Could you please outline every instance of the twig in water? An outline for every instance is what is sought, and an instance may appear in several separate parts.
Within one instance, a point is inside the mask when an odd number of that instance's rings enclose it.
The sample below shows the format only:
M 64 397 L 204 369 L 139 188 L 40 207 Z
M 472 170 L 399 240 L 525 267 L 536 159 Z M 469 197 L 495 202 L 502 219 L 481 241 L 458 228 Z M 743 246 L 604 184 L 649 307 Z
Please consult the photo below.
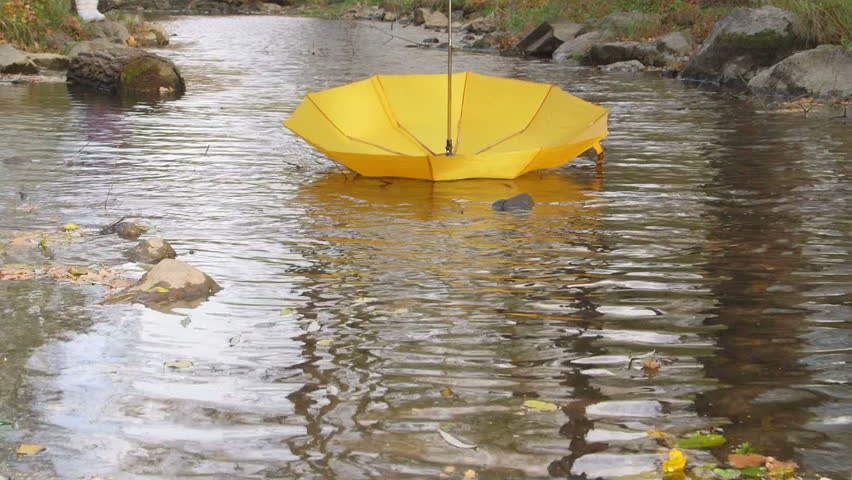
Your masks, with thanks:
M 301 169 L 302 168 L 300 165 L 284 160 L 280 160 L 284 163 L 288 165 L 292 166 L 297 169 Z
M 122 217 L 112 223 L 106 227 L 103 228 L 98 232 L 102 235 L 107 234 L 114 233 L 116 226 L 126 219 L 126 216 L 122 216 Z
M 105 213 L 107 210 L 107 206 L 108 202 L 114 183 L 111 183 L 107 193 L 106 198 L 104 202 L 104 207 Z
M 207 156 L 208 153 L 210 148 L 210 145 L 208 145 L 203 156 Z
M 405 41 L 418 46 L 424 46 L 419 42 L 417 42 L 404 37 L 399 36 L 380 29 L 372 25 L 365 25 L 368 27 L 376 30 L 391 37 L 404 41 Z
M 91 142 L 88 142 L 76 152 L 75 155 L 78 155 L 82 152 L 89 146 Z

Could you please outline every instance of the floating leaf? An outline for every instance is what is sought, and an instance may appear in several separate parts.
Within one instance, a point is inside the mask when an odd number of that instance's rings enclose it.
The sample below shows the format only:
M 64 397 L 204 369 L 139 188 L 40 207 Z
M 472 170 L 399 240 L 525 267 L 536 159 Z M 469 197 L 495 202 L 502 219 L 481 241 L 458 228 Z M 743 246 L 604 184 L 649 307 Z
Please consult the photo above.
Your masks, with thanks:
M 73 223 L 68 223 L 64 226 L 64 230 L 68 232 L 73 231 L 79 230 L 80 227 L 77 224 Z
M 723 444 L 727 441 L 724 436 L 716 434 L 706 434 L 696 433 L 689 437 L 678 441 L 677 446 L 681 448 L 692 449 L 708 448 L 718 446 Z
M 473 449 L 477 448 L 477 445 L 465 441 L 459 438 L 448 433 L 441 429 L 438 429 L 438 432 L 443 439 L 449 444 L 455 447 L 463 449 Z
M 754 467 L 750 467 L 741 469 L 742 475 L 749 477 L 764 477 L 767 472 L 767 468 L 760 466 L 756 466 Z
M 543 401 L 537 400 L 527 400 L 523 403 L 523 407 L 530 411 L 535 412 L 550 412 L 558 410 L 558 405 L 551 403 Z
M 191 318 L 189 317 L 185 317 L 180 321 L 180 325 L 185 328 L 191 323 Z
M 148 292 L 163 293 L 168 293 L 169 291 L 169 289 L 159 286 L 153 288 Z
M 333 340 L 329 339 L 322 339 L 317 342 L 317 345 L 323 346 L 327 346 L 331 344 Z
M 281 310 L 281 315 L 283 316 L 290 315 L 296 312 L 291 308 L 286 308 Z
M 354 300 L 354 303 L 358 304 L 361 303 L 367 303 L 371 302 L 376 301 L 376 299 L 371 297 L 359 297 Z
M 88 274 L 90 270 L 86 267 L 76 266 L 71 266 L 69 269 L 68 273 L 73 277 L 77 277 Z
M 668 459 L 663 462 L 662 466 L 665 473 L 674 473 L 683 471 L 687 461 L 687 456 L 681 451 L 677 449 L 671 449 L 668 455 Z
M 339 393 L 339 388 L 334 385 L 328 385 L 326 388 L 327 392 L 331 395 L 338 395 Z
M 463 478 L 463 480 L 471 480 L 475 479 L 477 475 L 475 470 L 469 469 L 465 471 Z
M 715 476 L 724 480 L 733 480 L 739 478 L 741 475 L 741 471 L 734 469 L 730 469 L 716 468 L 712 471 Z
M 321 328 L 320 324 L 315 320 L 314 320 L 306 327 L 306 331 L 310 333 L 312 333 L 320 330 Z
M 241 335 L 237 335 L 232 337 L 229 339 L 229 344 L 230 348 L 235 346 L 241 342 Z
M 45 450 L 44 446 L 36 444 L 23 444 L 18 447 L 16 453 L 19 455 L 34 455 L 39 453 Z
M 164 366 L 170 368 L 181 369 L 188 368 L 193 366 L 193 362 L 186 360 L 175 360 L 177 361 L 164 362 Z
M 664 432 L 657 430 L 650 430 L 646 432 L 646 433 L 649 438 L 660 439 L 665 439 L 669 437 L 669 435 Z
M 454 396 L 454 392 L 448 387 L 444 387 L 440 392 L 442 396 L 448 398 Z

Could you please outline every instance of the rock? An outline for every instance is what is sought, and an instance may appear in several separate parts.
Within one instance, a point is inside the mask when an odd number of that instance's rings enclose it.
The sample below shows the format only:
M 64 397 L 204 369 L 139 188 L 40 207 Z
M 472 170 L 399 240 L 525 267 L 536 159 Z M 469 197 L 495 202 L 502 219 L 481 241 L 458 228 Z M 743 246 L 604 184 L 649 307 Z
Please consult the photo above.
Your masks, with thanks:
M 453 10 L 451 13 L 451 20 L 454 22 L 461 22 L 463 19 L 464 15 L 464 11 L 462 10 Z
M 440 29 L 447 28 L 449 24 L 449 20 L 447 18 L 442 12 L 438 11 L 433 11 L 426 17 L 424 22 L 425 28 L 430 29 Z
M 71 36 L 65 32 L 60 30 L 54 30 L 56 31 L 51 31 L 45 34 L 46 44 L 51 50 L 64 51 L 75 42 Z
M 759 71 L 776 63 L 788 56 L 794 51 L 804 46 L 804 40 L 798 37 L 793 30 L 794 14 L 776 7 L 767 6 L 759 8 L 738 8 L 717 23 L 712 33 L 691 57 L 680 77 L 688 80 L 707 81 L 714 83 L 743 85 L 753 78 Z
M 655 45 L 658 50 L 663 53 L 681 56 L 687 55 L 692 49 L 692 40 L 690 35 L 684 32 L 672 32 L 659 38 L 655 41 Z
M 476 35 L 472 34 L 466 34 L 462 37 L 461 41 L 468 43 L 471 43 L 477 40 L 477 39 Z
M 553 53 L 552 58 L 557 61 L 574 60 L 586 57 L 592 46 L 597 43 L 610 41 L 614 38 L 613 33 L 606 31 L 596 31 L 587 33 L 581 35 L 560 45 Z
M 31 53 L 27 56 L 38 66 L 45 69 L 57 71 L 63 71 L 68 69 L 70 62 L 70 58 L 63 55 L 47 53 Z
M 416 26 L 422 25 L 426 22 L 426 18 L 431 15 L 432 11 L 430 9 L 421 7 L 414 10 L 413 23 Z
M 161 47 L 169 44 L 169 36 L 164 27 L 159 24 L 146 24 L 146 30 L 135 37 L 137 47 Z
M 609 42 L 611 43 L 596 44 L 592 45 L 587 55 L 583 60 L 586 63 L 593 65 L 606 65 L 618 62 L 623 62 L 633 60 L 639 60 L 643 65 L 654 66 L 664 66 L 669 63 L 671 59 L 659 51 L 653 44 L 636 42 Z
M 679 73 L 680 73 L 678 69 L 673 66 L 667 66 L 663 68 L 661 72 L 661 76 L 665 78 L 671 78 L 673 79 L 678 77 Z
M 488 17 L 480 17 L 469 22 L 461 27 L 462 30 L 475 34 L 485 34 L 494 32 L 497 28 L 495 23 Z
M 398 23 L 406 25 L 410 24 L 413 22 L 413 18 L 411 14 L 407 14 L 400 16 L 398 19 Z
M 159 236 L 140 242 L 140 243 L 130 251 L 130 258 L 138 262 L 151 264 L 155 264 L 164 259 L 175 259 L 176 253 L 170 244 Z
M 386 14 L 384 9 L 374 5 L 367 5 L 362 7 L 355 12 L 354 18 L 358 19 L 373 20 L 383 20 Z
M 91 53 L 105 49 L 114 48 L 115 44 L 106 39 L 101 38 L 89 41 L 83 41 L 74 43 L 70 47 L 64 54 L 73 60 L 74 58 L 83 53 Z
M 115 43 L 125 45 L 130 37 L 130 33 L 125 25 L 119 22 L 110 20 L 94 21 L 90 25 L 91 30 L 94 35 L 99 38 L 105 38 L 110 40 Z
M 393 22 L 397 21 L 398 17 L 397 13 L 393 12 L 390 12 L 386 11 L 384 15 L 384 16 L 383 20 L 387 22 Z
M 649 24 L 659 23 L 662 20 L 660 16 L 653 14 L 649 14 L 637 11 L 619 11 L 613 13 L 602 19 L 598 26 L 602 29 L 617 32 L 629 32 L 638 30 Z
M 646 68 L 642 63 L 636 60 L 628 60 L 630 61 L 625 61 L 613 63 L 608 65 L 602 65 L 598 67 L 600 71 L 607 72 L 637 72 L 644 71 Z
M 185 92 L 185 83 L 178 69 L 170 60 L 136 48 L 117 47 L 89 53 L 81 53 L 72 59 L 67 76 L 69 83 L 93 88 L 114 94 L 123 95 L 127 94 L 151 96 L 180 95 Z
M 476 40 L 472 43 L 471 48 L 479 50 L 491 50 L 495 48 L 497 43 L 497 38 L 493 33 L 489 33 L 484 35 L 480 38 Z
M 114 227 L 114 230 L 117 234 L 120 237 L 127 240 L 135 240 L 148 230 L 148 227 L 132 222 L 121 222 Z
M 748 82 L 748 86 L 755 92 L 768 94 L 795 95 L 807 94 L 814 97 L 833 98 L 852 98 L 852 51 L 836 45 L 822 45 L 817 48 L 797 53 L 787 58 L 758 74 Z
M 534 206 L 535 203 L 532 197 L 528 193 L 523 193 L 510 198 L 498 200 L 492 204 L 492 208 L 498 211 L 527 210 L 531 210 Z
M 516 44 L 515 49 L 519 52 L 525 55 L 551 57 L 556 49 L 565 42 L 573 39 L 585 29 L 584 25 L 566 21 L 557 21 L 555 22 L 544 22 Z
M 282 14 L 285 10 L 283 6 L 272 3 L 261 3 L 258 7 L 260 12 L 266 14 Z
M 0 44 L 0 73 L 11 74 L 38 74 L 38 68 L 34 62 L 24 53 L 18 50 L 11 45 L 7 44 Z
M 430 38 L 425 38 L 422 42 L 422 43 L 427 44 L 436 44 L 440 43 L 440 40 L 438 38 L 434 37 L 428 37 Z
M 190 302 L 204 300 L 213 294 L 221 290 L 220 286 L 210 277 L 196 268 L 179 260 L 169 259 L 163 259 L 142 277 L 136 284 L 113 296 L 106 299 L 107 302 L 132 301 L 143 303 L 150 306 L 157 305 L 171 304 L 177 302 Z

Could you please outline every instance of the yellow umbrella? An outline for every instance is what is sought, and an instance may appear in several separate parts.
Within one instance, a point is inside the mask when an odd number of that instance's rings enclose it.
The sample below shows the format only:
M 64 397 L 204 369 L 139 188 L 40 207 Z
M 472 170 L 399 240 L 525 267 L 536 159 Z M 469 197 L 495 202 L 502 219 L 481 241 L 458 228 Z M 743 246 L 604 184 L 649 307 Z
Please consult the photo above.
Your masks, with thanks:
M 452 74 L 451 32 L 447 32 L 450 38 L 447 75 L 378 75 L 343 86 L 308 94 L 284 125 L 330 158 L 366 177 L 400 177 L 440 181 L 473 178 L 512 179 L 534 170 L 558 167 L 591 148 L 602 154 L 600 141 L 607 136 L 607 109 L 572 96 L 554 85 L 480 75 L 470 72 Z

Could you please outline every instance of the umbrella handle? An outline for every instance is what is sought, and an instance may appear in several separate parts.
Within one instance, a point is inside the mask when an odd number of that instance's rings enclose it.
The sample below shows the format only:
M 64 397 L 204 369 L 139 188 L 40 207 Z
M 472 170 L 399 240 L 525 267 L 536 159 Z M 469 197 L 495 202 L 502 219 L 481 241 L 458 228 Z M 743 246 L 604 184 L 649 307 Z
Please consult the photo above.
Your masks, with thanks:
M 452 134 L 452 52 L 453 48 L 452 37 L 452 0 L 448 0 L 448 11 L 447 15 L 448 21 L 448 65 L 447 78 L 448 82 L 447 111 L 447 130 L 446 151 L 446 155 L 450 157 L 453 153 Z

